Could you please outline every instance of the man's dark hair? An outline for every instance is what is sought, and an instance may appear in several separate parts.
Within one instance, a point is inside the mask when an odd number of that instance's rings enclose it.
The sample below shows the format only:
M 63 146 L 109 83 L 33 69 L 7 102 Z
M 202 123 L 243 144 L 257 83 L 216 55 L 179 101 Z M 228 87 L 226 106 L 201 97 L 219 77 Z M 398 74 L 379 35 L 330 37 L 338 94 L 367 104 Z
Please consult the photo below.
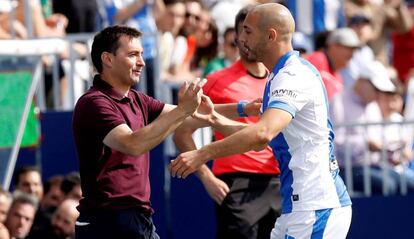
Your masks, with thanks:
M 227 27 L 224 32 L 223 35 L 224 39 L 228 34 L 235 32 L 235 28 L 233 27 Z
M 64 177 L 61 175 L 55 175 L 51 177 L 44 183 L 44 194 L 47 194 L 52 187 L 54 186 L 58 186 L 60 188 L 61 185 L 63 181 Z
M 39 173 L 40 176 L 41 174 L 41 172 L 39 167 L 35 166 L 23 166 L 16 171 L 14 175 L 14 179 L 13 181 L 15 186 L 17 186 L 19 184 L 20 176 L 21 175 L 25 174 L 29 172 L 35 172 Z
M 320 50 L 325 50 L 327 47 L 327 38 L 328 38 L 331 31 L 324 31 L 319 33 L 315 36 L 314 47 L 315 51 Z
M 60 187 L 66 196 L 69 192 L 71 192 L 74 187 L 74 186 L 79 185 L 81 184 L 81 180 L 80 176 L 78 172 L 71 172 L 65 176 Z
M 104 29 L 95 35 L 92 46 L 91 53 L 91 58 L 94 66 L 98 73 L 101 73 L 103 68 L 102 65 L 101 56 L 103 52 L 107 52 L 111 53 L 115 55 L 117 50 L 119 47 L 119 40 L 122 36 L 126 36 L 130 38 L 137 38 L 141 37 L 142 33 L 136 29 L 131 27 L 115 25 L 115 26 L 108 27 Z
M 238 35 L 240 34 L 239 29 L 239 25 L 243 23 L 246 17 L 249 12 L 250 11 L 256 6 L 252 4 L 246 6 L 241 9 L 240 9 L 235 18 L 235 25 L 234 25 L 237 36 Z

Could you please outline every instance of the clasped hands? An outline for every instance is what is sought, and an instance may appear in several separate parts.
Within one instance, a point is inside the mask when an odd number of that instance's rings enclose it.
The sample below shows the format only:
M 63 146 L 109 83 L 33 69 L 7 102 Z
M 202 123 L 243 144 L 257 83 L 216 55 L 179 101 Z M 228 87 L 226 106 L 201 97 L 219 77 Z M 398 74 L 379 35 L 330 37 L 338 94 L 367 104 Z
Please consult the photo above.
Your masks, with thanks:
M 201 149 L 189 151 L 180 154 L 176 159 L 172 160 L 169 167 L 172 177 L 182 178 L 186 178 L 190 174 L 196 171 L 204 164 L 210 159 L 208 152 L 205 148 L 201 148 Z M 193 112 L 191 116 L 199 120 L 204 121 L 210 124 L 214 119 L 218 113 L 214 110 L 214 105 L 208 96 L 204 95 L 200 89 L 205 83 L 205 79 L 201 80 L 198 78 L 188 86 L 183 85 L 189 89 L 194 89 L 194 91 L 198 91 L 198 105 Z M 246 104 L 243 110 L 249 116 L 256 116 L 260 114 L 262 99 L 258 98 Z

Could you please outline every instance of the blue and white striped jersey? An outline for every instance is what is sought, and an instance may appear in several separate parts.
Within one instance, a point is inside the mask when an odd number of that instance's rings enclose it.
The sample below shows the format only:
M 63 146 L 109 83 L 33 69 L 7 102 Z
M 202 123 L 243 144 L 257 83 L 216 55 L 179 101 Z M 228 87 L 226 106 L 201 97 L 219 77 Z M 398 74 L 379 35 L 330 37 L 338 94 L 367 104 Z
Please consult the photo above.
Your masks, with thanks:
M 291 51 L 280 58 L 268 79 L 263 98 L 262 112 L 269 108 L 275 108 L 284 110 L 290 113 L 293 118 L 289 125 L 269 143 L 273 150 L 276 158 L 279 162 L 281 174 L 282 213 L 289 213 L 293 211 L 301 211 L 325 209 L 351 205 L 351 201 L 344 184 L 339 175 L 338 165 L 334 155 L 333 142 L 334 136 L 328 113 L 328 105 L 325 88 L 318 71 L 307 61 L 299 57 L 298 52 Z

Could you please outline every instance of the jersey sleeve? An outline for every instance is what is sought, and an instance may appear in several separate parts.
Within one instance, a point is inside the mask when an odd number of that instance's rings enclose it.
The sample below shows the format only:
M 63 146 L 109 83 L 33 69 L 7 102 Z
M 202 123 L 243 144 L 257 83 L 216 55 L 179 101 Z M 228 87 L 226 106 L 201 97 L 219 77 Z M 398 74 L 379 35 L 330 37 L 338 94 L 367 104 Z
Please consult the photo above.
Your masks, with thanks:
M 283 110 L 289 113 L 294 117 L 297 111 L 299 111 L 307 104 L 309 100 L 303 86 L 303 83 L 296 74 L 287 70 L 284 70 L 278 74 L 271 80 L 270 84 L 269 99 L 268 108 L 275 108 Z

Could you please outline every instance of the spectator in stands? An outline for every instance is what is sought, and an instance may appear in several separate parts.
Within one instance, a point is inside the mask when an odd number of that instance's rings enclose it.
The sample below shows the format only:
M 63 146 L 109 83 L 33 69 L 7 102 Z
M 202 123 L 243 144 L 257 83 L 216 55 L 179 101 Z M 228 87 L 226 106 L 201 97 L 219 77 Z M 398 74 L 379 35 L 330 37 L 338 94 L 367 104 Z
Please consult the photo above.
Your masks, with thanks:
M 157 42 L 157 32 L 156 23 L 157 19 L 163 15 L 165 10 L 165 5 L 163 0 L 156 0 L 152 1 L 142 0 L 138 1 L 122 0 L 118 1 L 114 0 L 110 0 L 106 1 L 100 1 L 104 6 L 106 10 L 106 15 L 109 25 L 121 24 L 133 27 L 143 32 L 142 43 L 145 50 L 143 54 L 146 66 L 144 69 L 144 73 L 146 86 L 146 93 L 154 98 L 156 81 L 157 81 L 156 74 L 157 66 L 156 68 Z M 141 86 L 134 86 L 138 88 Z
M 26 238 L 31 228 L 35 215 L 38 205 L 38 200 L 32 195 L 19 191 L 15 191 L 13 197 L 13 201 L 8 214 L 5 224 L 9 232 L 11 238 L 22 239 Z
M 397 172 L 391 174 L 399 185 L 401 182 L 401 178 L 404 178 L 409 191 L 414 191 L 414 171 L 407 167 L 413 157 L 412 147 L 409 143 L 412 136 L 407 135 L 405 131 L 406 129 L 405 125 L 395 124 L 390 124 L 384 125 L 373 126 L 373 136 L 371 136 L 373 143 L 371 147 L 370 157 L 372 162 L 380 162 L 383 168 Z M 403 107 L 403 88 L 395 81 L 396 86 L 395 91 L 385 92 L 380 90 L 378 93 L 376 104 L 370 104 L 369 107 L 379 107 L 382 117 L 380 122 L 389 122 L 400 123 L 404 121 L 404 118 L 401 114 Z
M 47 180 L 44 186 L 44 195 L 41 200 L 37 211 L 28 237 L 30 238 L 38 232 L 44 230 L 45 228 L 49 228 L 51 222 L 51 218 L 53 213 L 61 202 L 62 202 L 64 195 L 60 187 L 63 180 L 63 177 L 59 175 L 51 177 Z
M 398 77 L 403 84 L 404 88 L 404 91 L 406 91 L 408 85 L 408 81 L 414 72 L 414 25 L 409 32 L 403 33 L 394 33 L 392 37 L 393 49 L 392 59 L 393 65 L 396 69 L 398 73 Z M 412 19 L 414 19 L 414 1 L 410 0 L 412 1 L 407 1 L 407 6 L 410 12 Z
M 217 57 L 208 62 L 208 63 L 204 69 L 203 74 L 204 77 L 211 73 L 215 72 L 229 66 L 235 62 L 238 58 L 239 56 L 239 52 L 237 47 L 236 36 L 236 32 L 234 27 L 229 27 L 231 28 L 228 28 L 224 31 L 222 49 L 223 47 L 223 56 L 221 57 Z
M 90 238 L 158 238 L 151 217 L 153 211 L 150 200 L 149 163 L 149 151 L 160 143 L 174 130 L 179 126 L 186 117 L 194 114 L 200 104 L 202 95 L 201 89 L 205 81 L 196 79 L 190 84 L 186 83 L 182 86 L 179 92 L 178 106 L 165 104 L 141 92 L 136 91 L 130 88 L 138 82 L 145 63 L 142 55 L 144 50 L 140 41 L 141 32 L 132 27 L 122 26 L 112 26 L 104 29 L 95 36 L 92 45 L 91 59 L 98 74 L 94 78 L 93 87 L 78 100 L 74 110 L 72 123 L 75 143 L 77 149 L 81 180 L 82 198 L 78 207 L 80 214 L 76 228 L 76 235 L 77 239 Z
M 80 176 L 78 172 L 71 172 L 65 176 L 63 181 L 61 185 L 61 190 L 63 191 L 65 199 L 73 199 L 79 201 L 82 197 L 81 185 L 81 181 Z
M 186 13 L 186 9 L 185 5 L 182 1 L 178 0 L 169 0 L 165 2 L 166 6 L 166 10 L 164 16 L 160 18 L 157 23 L 158 29 L 160 33 L 159 50 L 160 65 L 161 76 L 161 80 L 170 80 L 176 77 L 179 68 L 182 64 L 184 60 L 186 54 L 187 48 L 187 41 L 186 37 L 179 35 L 180 30 L 183 26 L 185 19 Z
M 356 123 L 379 122 L 382 118 L 381 113 L 378 107 L 370 107 L 369 104 L 374 104 L 377 99 L 379 91 L 384 92 L 394 92 L 396 88 L 390 79 L 387 71 L 381 62 L 377 61 L 367 64 L 367 68 L 361 71 L 360 76 L 354 84 L 352 88 L 346 89 L 341 93 L 333 97 L 331 104 L 331 118 L 334 125 L 346 123 Z M 398 187 L 397 183 L 393 178 L 394 172 L 389 171 L 388 180 L 384 180 L 382 171 L 377 160 L 373 162 L 373 158 L 366 158 L 365 150 L 378 151 L 378 146 L 373 139 L 373 135 L 375 135 L 375 127 L 365 127 L 358 126 L 350 128 L 346 127 L 338 128 L 335 135 L 336 143 L 336 151 L 340 167 L 345 167 L 345 156 L 348 150 L 352 163 L 352 171 L 354 186 L 354 190 L 363 191 L 363 165 L 369 164 L 372 190 L 373 193 L 382 193 L 383 183 L 388 183 L 384 186 L 389 194 L 396 194 Z M 346 167 L 343 171 L 347 170 Z
M 275 222 L 280 213 L 280 200 L 279 189 L 280 181 L 278 177 L 280 170 L 269 146 L 263 150 L 258 152 L 252 151 L 237 155 L 219 158 L 214 161 L 212 171 L 205 165 L 198 171 L 198 175 L 208 193 L 216 204 L 217 238 L 268 238 Z M 240 51 L 240 59 L 230 66 L 207 76 L 207 82 L 202 91 L 216 104 L 236 103 L 242 100 L 254 100 L 262 96 L 268 74 L 266 67 L 261 63 L 249 60 L 244 50 L 243 42 L 238 41 L 238 35 L 243 29 L 243 22 L 251 6 L 240 9 L 236 17 L 235 23 L 236 35 L 232 42 L 236 43 Z M 174 135 L 174 141 L 182 152 L 196 149 L 192 139 L 192 135 L 198 126 L 194 124 L 187 124 L 178 128 Z M 257 122 L 257 117 L 243 117 L 238 120 L 245 123 Z M 215 140 L 223 139 L 223 135 L 216 131 Z
M 196 34 L 199 28 L 199 23 L 202 19 L 201 17 L 203 13 L 203 7 L 200 1 L 194 0 L 185 1 L 186 12 L 185 17 L 185 21 L 181 29 L 179 34 L 186 38 L 187 46 L 186 52 L 182 63 L 175 68 L 173 74 L 175 76 L 175 80 L 177 80 L 180 82 L 187 80 L 193 79 L 195 76 L 191 70 L 192 61 L 196 53 L 197 48 L 199 44 L 197 39 Z M 202 36 L 202 33 L 197 35 Z M 206 14 L 203 15 L 206 17 Z M 205 24 L 202 25 L 205 26 Z
M 76 208 L 78 201 L 73 199 L 65 199 L 58 207 L 52 216 L 51 220 L 51 224 L 47 227 L 46 227 L 32 235 L 29 236 L 28 239 L 75 239 L 75 222 L 79 215 L 79 213 Z
M 28 4 L 25 4 L 26 0 L 18 0 L 18 4 L 16 8 L 15 16 L 18 21 L 23 24 L 26 24 L 26 14 L 25 11 L 29 11 L 31 18 L 28 22 L 32 24 L 30 26 L 26 26 L 28 31 L 28 38 L 41 38 L 66 37 L 66 28 L 68 24 L 68 19 L 63 15 L 58 13 L 56 14 L 52 13 L 52 9 L 50 8 L 45 12 L 42 3 L 49 1 L 31 0 L 27 0 Z M 68 57 L 68 49 L 66 49 L 59 57 L 58 61 L 55 63 L 55 59 L 50 56 L 43 56 L 42 60 L 44 64 L 45 82 L 45 87 L 46 97 L 57 97 L 59 104 L 54 107 L 60 107 L 63 103 L 68 91 L 68 81 L 64 74 L 61 64 L 61 60 Z M 57 96 L 53 95 L 52 86 L 53 64 L 58 64 L 59 70 L 59 95 Z M 48 100 L 48 105 L 50 105 L 51 100 Z M 26 5 L 29 9 L 25 9 Z M 32 32 L 29 31 L 30 28 Z
M 179 82 L 187 81 L 192 79 L 195 77 L 201 77 L 204 69 L 208 63 L 208 62 L 217 57 L 219 49 L 219 40 L 218 29 L 216 25 L 212 20 L 210 15 L 207 9 L 202 8 L 201 4 L 197 1 L 186 2 L 187 11 L 186 16 L 186 20 L 180 33 L 187 37 L 187 50 L 182 64 L 175 70 L 174 79 Z
M 12 202 L 12 198 L 9 192 L 5 190 L 0 187 L 0 224 L 4 223 L 5 221 Z
M 372 39 L 369 43 L 370 47 L 372 47 L 376 59 L 387 65 L 390 57 L 388 51 L 387 44 L 390 38 L 389 32 L 396 32 L 401 33 L 408 32 L 413 25 L 413 21 L 410 16 L 409 12 L 403 0 L 384 0 L 384 4 L 379 5 L 369 0 L 345 0 L 344 5 L 345 15 L 348 22 L 352 16 L 359 15 L 364 15 L 370 19 L 373 27 L 373 35 Z
M 2 6 L 6 8 L 0 8 L 0 39 L 26 39 L 27 37 L 27 31 L 24 25 L 20 22 L 14 19 L 12 23 L 11 24 L 10 14 L 9 12 L 13 10 L 12 2 L 11 1 L 8 7 L 4 6 Z M 2 4 L 7 5 L 7 4 L 8 3 L 3 1 Z
M 66 31 L 65 30 L 68 24 L 68 19 L 64 15 L 60 14 L 52 14 L 46 17 L 42 11 L 42 6 L 40 0 L 29 0 L 29 7 L 28 11 L 30 11 L 31 17 L 31 21 L 32 25 L 31 27 L 33 30 L 33 36 L 28 37 L 62 37 L 66 35 Z M 25 0 L 19 0 L 16 10 L 16 19 L 25 25 Z
M 49 178 L 44 185 L 44 195 L 41 201 L 40 202 L 40 207 L 45 210 L 49 209 L 53 209 L 50 211 L 53 212 L 62 201 L 64 196 L 62 191 L 61 189 L 61 185 L 63 180 L 63 176 L 59 175 L 56 175 Z
M 352 29 L 346 28 L 341 28 L 335 30 L 330 33 L 327 39 L 327 47 L 325 51 L 316 51 L 308 56 L 307 59 L 320 71 L 326 89 L 329 100 L 335 95 L 341 92 L 343 88 L 343 81 L 339 71 L 345 67 L 346 67 L 353 55 L 354 50 L 360 46 L 360 43 L 357 35 Z
M 79 213 L 75 207 L 79 204 L 78 200 L 70 199 L 66 199 L 56 210 L 52 217 L 52 222 L 53 234 L 58 238 L 75 238 L 75 222 L 79 215 Z
M 39 168 L 35 166 L 24 166 L 20 168 L 15 172 L 14 181 L 14 189 L 17 190 L 30 194 L 37 198 L 38 202 L 42 199 L 43 195 L 43 186 L 41 174 Z
M 217 57 L 219 50 L 219 38 L 217 25 L 215 23 L 211 18 L 208 11 L 204 8 L 200 17 L 199 26 L 195 32 L 196 42 L 196 50 L 194 55 L 190 62 L 190 70 L 194 76 L 198 77 L 202 76 L 204 69 L 210 61 Z
M 371 48 L 367 44 L 372 38 L 373 30 L 371 20 L 367 17 L 363 15 L 354 15 L 349 19 L 348 26 L 355 31 L 357 35 L 360 42 L 360 48 L 355 50 L 353 56 L 346 67 L 341 70 L 341 74 L 343 81 L 344 88 L 348 88 L 352 87 L 355 82 L 366 64 L 368 64 L 375 60 L 374 54 Z
M 200 1 L 196 0 L 187 0 L 189 1 L 185 1 L 186 13 L 185 17 L 186 15 L 185 21 L 183 27 L 180 31 L 180 34 L 186 37 L 190 36 L 194 34 L 198 28 L 198 24 L 201 18 L 202 10 L 203 10 L 203 6 Z

